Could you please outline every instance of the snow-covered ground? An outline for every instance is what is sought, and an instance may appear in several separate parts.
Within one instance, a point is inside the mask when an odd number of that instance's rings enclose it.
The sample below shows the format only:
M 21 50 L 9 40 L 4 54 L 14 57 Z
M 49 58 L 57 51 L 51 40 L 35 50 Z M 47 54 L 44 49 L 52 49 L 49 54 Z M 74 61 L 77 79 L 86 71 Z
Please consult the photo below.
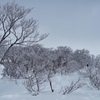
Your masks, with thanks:
M 63 87 L 67 85 L 69 86 L 69 85 L 72 81 L 76 81 L 78 78 L 79 77 L 78 74 L 74 73 L 73 75 L 56 75 L 56 76 L 52 78 L 53 86 L 53 87 L 55 91 L 54 93 L 51 93 L 48 83 L 43 84 L 43 89 L 40 94 L 36 96 L 32 96 L 25 88 L 22 84 L 22 80 L 18 80 L 18 81 L 17 85 L 13 80 L 7 79 L 0 79 L 0 100 L 100 100 L 100 91 L 96 90 L 97 89 L 92 89 L 90 88 L 86 85 L 83 87 L 69 94 L 63 95 L 62 95 L 60 91 L 61 91 L 61 87 Z M 81 81 L 84 81 L 82 82 L 88 83 L 88 80 L 85 79 Z M 0 76 L 1 78 L 1 74 Z

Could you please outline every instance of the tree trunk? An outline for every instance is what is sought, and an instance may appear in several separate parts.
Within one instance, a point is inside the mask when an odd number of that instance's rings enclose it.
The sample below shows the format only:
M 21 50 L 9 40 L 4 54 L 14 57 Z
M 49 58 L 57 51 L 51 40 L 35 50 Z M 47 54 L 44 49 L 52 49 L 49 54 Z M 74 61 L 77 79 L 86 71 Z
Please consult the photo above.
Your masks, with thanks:
M 51 91 L 54 92 L 54 90 L 52 86 L 52 83 L 48 74 L 48 79 Z

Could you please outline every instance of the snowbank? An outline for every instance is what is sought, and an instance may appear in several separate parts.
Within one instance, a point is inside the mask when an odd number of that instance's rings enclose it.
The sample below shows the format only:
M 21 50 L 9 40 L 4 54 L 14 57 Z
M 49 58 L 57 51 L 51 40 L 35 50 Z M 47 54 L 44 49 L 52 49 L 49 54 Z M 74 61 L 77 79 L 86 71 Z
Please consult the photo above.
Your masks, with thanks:
M 50 88 L 48 84 L 49 83 L 45 83 L 43 87 L 44 87 L 43 89 L 38 96 L 33 96 L 30 94 L 29 93 L 21 83 L 23 81 L 20 79 L 16 81 L 18 81 L 18 85 L 15 84 L 15 82 L 11 81 L 8 79 L 4 79 L 0 80 L 0 100 L 100 100 L 100 91 L 99 91 L 95 89 L 91 89 L 86 86 L 84 86 L 84 87 L 77 90 L 69 94 L 63 95 L 60 93 L 59 93 L 62 86 L 68 85 L 69 87 L 69 84 L 73 81 L 75 82 L 79 76 L 75 73 L 76 74 L 68 75 L 57 75 L 52 78 L 53 87 L 55 90 L 56 91 L 52 93 L 50 90 Z M 89 80 L 84 80 L 87 81 Z M 0 69 L 1 71 L 1 67 Z

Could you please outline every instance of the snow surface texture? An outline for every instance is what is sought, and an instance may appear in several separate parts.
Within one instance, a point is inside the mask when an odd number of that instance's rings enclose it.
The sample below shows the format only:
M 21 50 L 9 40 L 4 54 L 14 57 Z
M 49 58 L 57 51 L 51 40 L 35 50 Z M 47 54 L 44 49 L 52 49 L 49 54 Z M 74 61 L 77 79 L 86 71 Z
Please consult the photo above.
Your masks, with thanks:
M 72 81 L 76 81 L 78 78 L 79 77 L 77 73 L 72 74 L 74 75 L 56 75 L 56 76 L 52 78 L 53 86 L 53 87 L 55 90 L 55 92 L 53 93 L 51 93 L 50 88 L 48 84 L 48 83 L 43 84 L 43 89 L 40 94 L 36 96 L 32 96 L 25 88 L 22 84 L 22 80 L 18 80 L 18 81 L 17 85 L 14 81 L 15 80 L 5 79 L 0 79 L 0 100 L 100 100 L 100 91 L 99 91 L 95 89 L 91 88 L 88 86 L 87 85 L 69 94 L 63 95 L 60 93 L 61 89 L 61 87 L 63 87 L 67 85 L 69 86 L 69 85 Z M 88 83 L 88 80 L 87 79 L 83 79 L 82 82 L 84 81 L 84 82 Z

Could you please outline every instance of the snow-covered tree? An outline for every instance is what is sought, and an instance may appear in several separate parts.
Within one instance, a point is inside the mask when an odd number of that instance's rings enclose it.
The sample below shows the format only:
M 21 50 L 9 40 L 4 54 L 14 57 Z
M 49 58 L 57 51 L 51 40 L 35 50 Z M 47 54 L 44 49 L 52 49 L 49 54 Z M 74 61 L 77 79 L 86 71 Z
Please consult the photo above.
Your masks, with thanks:
M 73 55 L 73 59 L 79 64 L 78 68 L 79 67 L 78 69 L 82 69 L 83 68 L 88 64 L 90 64 L 91 60 L 91 57 L 88 50 L 82 49 L 84 50 L 78 50 L 74 51 Z
M 10 3 L 9 2 L 1 6 L 0 7 L 0 34 L 1 32 L 0 37 L 0 49 L 1 49 L 5 46 L 1 44 L 3 44 L 6 40 L 7 41 L 6 46 L 6 50 L 4 51 L 2 51 L 3 56 L 0 58 L 0 62 L 2 65 L 8 52 L 12 47 L 18 45 L 16 46 L 20 45 L 22 46 L 22 45 L 26 46 L 24 45 L 31 45 L 35 43 L 36 42 L 38 42 L 47 37 L 48 34 L 46 34 L 40 35 L 37 30 L 38 24 L 37 20 L 35 20 L 32 18 L 28 18 L 27 15 L 31 12 L 33 8 L 26 8 L 22 6 L 21 6 L 14 2 Z M 1 47 L 2 45 L 3 47 Z
M 72 59 L 72 49 L 68 47 L 59 46 L 55 52 L 57 56 L 57 59 L 56 59 L 58 70 L 60 67 L 61 74 L 63 74 L 69 71 L 68 70 L 67 68 L 69 67 L 68 64 Z

